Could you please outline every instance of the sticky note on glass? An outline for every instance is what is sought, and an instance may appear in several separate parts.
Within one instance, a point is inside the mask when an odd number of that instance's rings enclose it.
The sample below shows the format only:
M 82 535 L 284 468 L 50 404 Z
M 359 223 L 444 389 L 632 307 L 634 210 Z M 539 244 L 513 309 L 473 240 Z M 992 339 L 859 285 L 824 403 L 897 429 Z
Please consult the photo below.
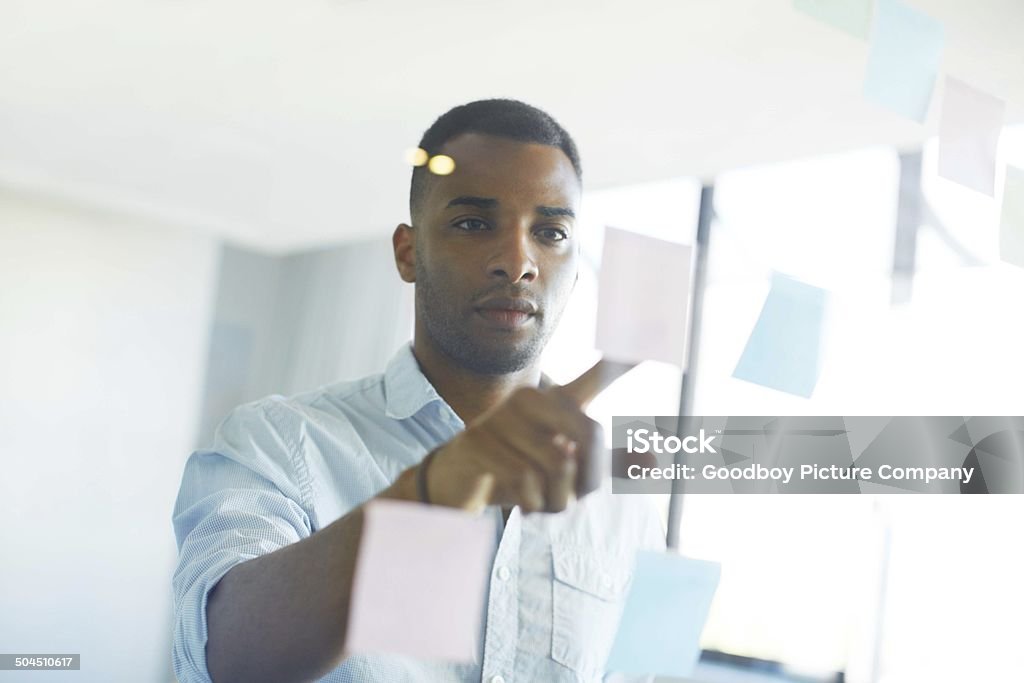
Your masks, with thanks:
M 733 374 L 737 378 L 803 397 L 811 397 L 820 373 L 821 343 L 828 297 L 827 291 L 777 273 L 773 277 L 770 291 Z
M 635 568 L 629 593 L 605 671 L 629 674 L 685 677 L 692 674 L 700 653 L 700 639 L 720 577 L 720 564 L 697 560 L 670 553 L 642 551 L 637 553 Z
M 1000 235 L 1000 258 L 1004 261 L 1024 268 L 1024 169 L 1009 166 L 1006 170 L 1006 174 L 1002 205 Z
M 599 282 L 596 346 L 610 360 L 628 362 L 655 360 L 680 365 L 685 351 L 688 316 L 691 261 L 691 247 L 614 228 L 606 228 Z
M 940 66 L 944 41 L 944 31 L 941 23 L 925 14 L 897 0 L 878 0 L 871 34 L 864 93 L 867 98 L 915 121 L 925 122 Z
M 1004 119 L 1005 102 L 954 78 L 946 77 L 943 98 L 939 137 L 938 174 L 943 177 L 994 197 L 995 181 L 996 153 Z
M 477 658 L 486 590 L 494 549 L 496 531 L 491 517 L 481 518 L 449 508 L 398 501 L 373 501 L 365 507 L 364 526 L 356 565 L 345 650 L 352 653 L 388 653 L 455 662 L 472 662 Z
M 870 32 L 873 0 L 794 0 L 794 8 L 855 37 L 866 40 Z

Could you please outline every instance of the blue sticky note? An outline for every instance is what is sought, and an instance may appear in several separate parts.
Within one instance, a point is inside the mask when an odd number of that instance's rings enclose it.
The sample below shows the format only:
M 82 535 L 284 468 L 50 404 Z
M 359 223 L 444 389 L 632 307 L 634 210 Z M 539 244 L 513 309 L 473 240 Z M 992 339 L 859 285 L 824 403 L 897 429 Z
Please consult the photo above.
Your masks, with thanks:
M 817 382 L 820 368 L 821 340 L 828 297 L 827 291 L 780 274 L 773 275 L 771 289 L 733 374 L 737 378 L 803 397 L 810 397 Z
M 605 671 L 628 674 L 684 677 L 692 674 L 700 653 L 699 641 L 720 577 L 720 564 L 692 559 L 671 553 L 642 551 L 637 553 L 635 569 L 629 594 Z
M 898 0 L 878 0 L 869 51 L 864 92 L 866 97 L 908 118 L 921 122 L 925 120 L 940 67 L 944 41 L 944 30 L 940 22 Z

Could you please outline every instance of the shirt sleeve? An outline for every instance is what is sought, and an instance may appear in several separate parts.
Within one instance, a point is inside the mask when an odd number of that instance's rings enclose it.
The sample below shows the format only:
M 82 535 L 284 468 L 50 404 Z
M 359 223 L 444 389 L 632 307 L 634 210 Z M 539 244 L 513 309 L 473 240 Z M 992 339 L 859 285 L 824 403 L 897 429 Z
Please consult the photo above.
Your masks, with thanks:
M 272 419 L 274 404 L 265 400 L 235 409 L 218 428 L 212 449 L 195 451 L 187 461 L 172 518 L 180 557 L 172 580 L 175 606 L 172 652 L 173 669 L 180 683 L 212 683 L 206 666 L 207 621 L 206 608 L 209 593 L 233 566 L 306 538 L 311 534 L 310 516 L 307 511 L 309 484 L 297 476 L 307 470 L 293 459 L 300 455 L 278 421 Z

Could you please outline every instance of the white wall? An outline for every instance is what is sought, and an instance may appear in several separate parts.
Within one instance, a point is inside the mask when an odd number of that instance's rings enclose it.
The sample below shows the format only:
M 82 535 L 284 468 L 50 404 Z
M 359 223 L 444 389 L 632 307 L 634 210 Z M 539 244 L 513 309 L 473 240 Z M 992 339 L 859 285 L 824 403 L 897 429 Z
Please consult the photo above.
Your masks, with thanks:
M 273 328 L 284 257 L 263 254 L 225 245 L 222 251 L 216 286 L 216 295 L 207 362 L 201 423 L 195 446 L 206 446 L 211 442 L 215 427 L 234 406 L 275 391 L 277 367 Z
M 336 381 L 382 372 L 396 349 L 411 338 L 413 323 L 413 287 L 401 281 L 395 267 L 390 239 L 382 239 L 274 257 L 232 247 L 224 247 L 218 284 L 202 422 L 198 445 L 208 445 L 217 424 L 236 405 L 273 393 L 288 395 Z
M 278 323 L 275 327 L 280 353 L 287 363 L 279 380 L 286 394 L 345 378 L 354 378 L 382 371 L 398 346 L 412 338 L 413 324 L 413 286 L 401 281 L 395 266 L 391 238 L 387 237 L 323 250 L 303 252 L 287 256 L 279 302 Z
M 82 672 L 34 672 L 32 681 L 155 681 L 168 679 L 171 608 L 170 577 L 176 553 L 169 518 L 184 460 L 192 448 L 197 428 L 219 249 L 214 239 L 162 226 L 146 225 L 77 208 L 24 199 L 0 192 L 0 493 L 0 641 L 5 652 L 82 653 Z

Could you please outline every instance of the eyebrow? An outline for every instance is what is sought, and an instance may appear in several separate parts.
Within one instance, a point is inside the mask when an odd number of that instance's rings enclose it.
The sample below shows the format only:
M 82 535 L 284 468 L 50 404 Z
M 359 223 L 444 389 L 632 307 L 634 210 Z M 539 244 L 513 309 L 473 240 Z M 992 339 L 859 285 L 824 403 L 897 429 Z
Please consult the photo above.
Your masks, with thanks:
M 538 206 L 536 208 L 537 212 L 544 216 L 549 217 L 565 216 L 575 218 L 575 214 L 573 210 L 569 208 L 560 207 Z
M 491 209 L 496 208 L 499 204 L 498 199 L 476 196 L 458 196 L 447 203 L 446 208 L 457 206 L 471 206 L 482 209 Z M 546 217 L 568 216 L 575 219 L 575 213 L 572 209 L 564 207 L 540 206 L 536 206 L 536 212 Z

